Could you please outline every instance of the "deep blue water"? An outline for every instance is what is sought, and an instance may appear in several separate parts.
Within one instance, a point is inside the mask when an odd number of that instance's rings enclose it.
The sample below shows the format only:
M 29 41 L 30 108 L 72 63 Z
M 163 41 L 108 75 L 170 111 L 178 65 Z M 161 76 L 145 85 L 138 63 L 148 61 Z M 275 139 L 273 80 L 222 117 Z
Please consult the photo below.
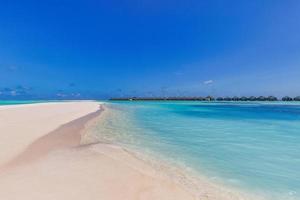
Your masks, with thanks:
M 184 102 L 117 102 L 108 104 L 123 117 L 118 120 L 111 120 L 101 132 L 102 136 L 114 141 L 139 148 L 168 159 L 199 172 L 214 180 L 251 193 L 265 194 L 271 199 L 300 199 L 300 104 L 270 103 L 226 103 Z

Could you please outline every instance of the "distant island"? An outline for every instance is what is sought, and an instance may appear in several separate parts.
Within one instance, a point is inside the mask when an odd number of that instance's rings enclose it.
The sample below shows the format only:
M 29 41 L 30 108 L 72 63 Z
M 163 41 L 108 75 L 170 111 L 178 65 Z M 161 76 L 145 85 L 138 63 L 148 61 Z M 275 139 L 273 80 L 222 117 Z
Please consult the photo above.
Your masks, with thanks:
M 132 97 L 116 98 L 112 98 L 109 100 L 114 101 L 277 101 L 281 100 L 274 96 L 267 96 L 269 97 L 261 96 L 257 97 L 253 96 L 247 97 L 244 96 L 240 97 L 235 96 L 233 97 L 219 97 L 215 98 L 212 96 L 209 96 L 205 97 Z M 300 101 L 300 96 L 294 97 L 295 98 L 286 96 L 280 99 L 283 101 Z

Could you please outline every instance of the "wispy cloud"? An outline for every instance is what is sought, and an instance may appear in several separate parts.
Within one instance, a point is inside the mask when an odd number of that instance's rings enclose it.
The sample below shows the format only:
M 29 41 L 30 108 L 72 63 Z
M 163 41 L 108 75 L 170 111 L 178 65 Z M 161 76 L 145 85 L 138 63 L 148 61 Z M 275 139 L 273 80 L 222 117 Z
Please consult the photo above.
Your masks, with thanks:
M 67 96 L 67 94 L 61 93 L 57 93 L 56 96 L 60 98 L 68 97 Z
M 20 96 L 29 95 L 31 90 L 33 89 L 30 87 L 19 85 L 15 87 L 10 87 L 0 88 L 0 94 L 6 96 L 11 96 L 15 97 L 16 96 Z
M 209 85 L 214 83 L 214 81 L 212 80 L 207 80 L 202 83 L 205 85 Z

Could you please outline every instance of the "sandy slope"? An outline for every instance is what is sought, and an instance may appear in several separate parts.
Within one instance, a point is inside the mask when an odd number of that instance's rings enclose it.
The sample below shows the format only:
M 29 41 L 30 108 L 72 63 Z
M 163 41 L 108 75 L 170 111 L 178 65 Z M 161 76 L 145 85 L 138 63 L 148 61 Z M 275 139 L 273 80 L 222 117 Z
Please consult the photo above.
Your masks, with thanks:
M 94 102 L 67 102 L 63 103 L 46 103 L 25 105 L 7 106 L 0 106 L 0 166 L 19 154 L 31 143 L 55 129 L 59 126 L 87 114 L 95 111 L 99 109 L 99 104 Z
M 100 144 L 80 145 L 79 136 L 88 130 L 86 125 L 101 119 L 101 113 L 98 118 L 95 113 L 100 107 L 94 102 L 80 102 L 78 103 L 64 103 L 31 105 L 0 108 L 0 118 L 1 122 L 0 131 L 0 140 L 4 140 L 5 145 L 0 145 L 1 158 L 2 162 L 10 160 L 14 165 L 8 167 L 0 172 L 0 199 L 11 200 L 108 200 L 188 200 L 195 198 L 183 188 L 160 174 L 151 167 L 119 147 L 107 144 Z

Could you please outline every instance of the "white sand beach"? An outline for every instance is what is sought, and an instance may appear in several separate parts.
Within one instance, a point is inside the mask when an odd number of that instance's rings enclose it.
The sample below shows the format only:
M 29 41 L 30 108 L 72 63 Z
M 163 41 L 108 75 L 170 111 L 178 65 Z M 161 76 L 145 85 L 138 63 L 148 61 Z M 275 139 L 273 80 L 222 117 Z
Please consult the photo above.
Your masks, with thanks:
M 22 153 L 31 143 L 54 130 L 60 126 L 85 115 L 98 110 L 100 106 L 96 103 L 88 102 L 67 102 L 65 103 L 48 103 L 34 104 L 22 105 L 0 106 L 0 149 L 0 166 Z
M 8 106 L 0 106 L 0 199 L 11 200 L 97 200 L 152 200 L 156 199 L 163 200 L 182 200 L 197 199 L 180 185 L 161 175 L 154 169 L 117 146 L 108 144 L 81 144 L 81 138 L 96 119 L 101 121 L 101 112 L 105 112 L 97 102 L 65 102 L 61 103 L 45 103 L 28 105 Z

